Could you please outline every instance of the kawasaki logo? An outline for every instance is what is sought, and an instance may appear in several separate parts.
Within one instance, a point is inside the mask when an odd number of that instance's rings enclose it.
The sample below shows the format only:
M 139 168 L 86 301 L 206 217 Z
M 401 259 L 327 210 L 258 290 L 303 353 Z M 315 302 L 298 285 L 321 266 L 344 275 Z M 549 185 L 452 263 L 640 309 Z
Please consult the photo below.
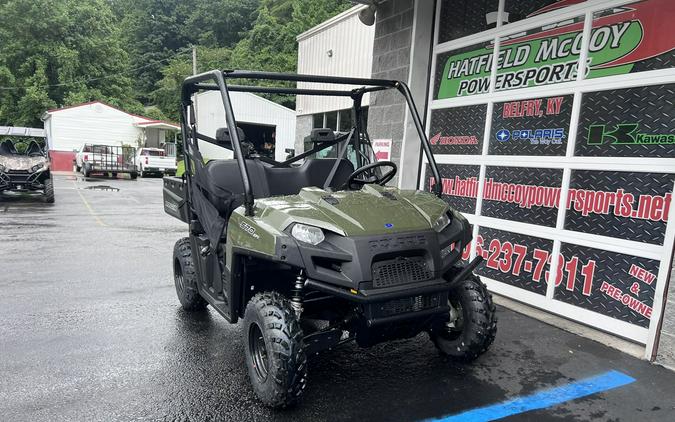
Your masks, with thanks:
M 634 145 L 643 144 L 647 145 L 656 144 L 675 144 L 675 134 L 657 134 L 643 133 L 639 131 L 639 125 L 636 123 L 617 124 L 613 129 L 608 129 L 606 125 L 591 125 L 588 130 L 587 145 L 600 145 L 604 144 L 621 145 Z

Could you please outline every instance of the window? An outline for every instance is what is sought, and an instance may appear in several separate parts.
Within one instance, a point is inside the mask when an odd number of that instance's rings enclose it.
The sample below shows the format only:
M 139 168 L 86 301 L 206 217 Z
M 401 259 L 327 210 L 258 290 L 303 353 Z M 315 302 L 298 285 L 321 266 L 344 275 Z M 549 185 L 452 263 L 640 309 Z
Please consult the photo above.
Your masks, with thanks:
M 348 131 L 351 129 L 352 125 L 352 114 L 351 109 L 347 109 L 345 110 L 340 110 L 339 115 L 339 125 L 338 130 L 341 131 Z
M 330 112 L 326 113 L 325 125 L 327 126 L 324 126 L 333 130 L 337 130 L 337 118 L 338 112 L 336 111 L 332 111 L 334 112 Z
M 324 114 L 322 113 L 318 113 L 313 115 L 313 124 L 312 128 L 323 128 L 324 126 Z
M 330 128 L 335 131 L 346 132 L 350 131 L 353 126 L 352 113 L 352 108 L 322 113 L 317 113 L 312 115 L 313 119 L 313 128 Z M 362 107 L 362 121 L 361 126 L 363 131 L 367 128 L 368 107 Z

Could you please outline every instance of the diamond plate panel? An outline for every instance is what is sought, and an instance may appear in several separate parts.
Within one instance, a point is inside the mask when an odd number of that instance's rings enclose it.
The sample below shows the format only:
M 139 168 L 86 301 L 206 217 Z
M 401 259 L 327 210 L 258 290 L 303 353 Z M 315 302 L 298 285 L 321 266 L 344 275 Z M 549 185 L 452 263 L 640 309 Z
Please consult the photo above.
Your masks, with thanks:
M 560 249 L 566 263 L 562 268 L 562 274 L 554 295 L 555 299 L 642 327 L 648 327 L 652 309 L 659 262 L 652 260 L 591 248 L 568 244 L 562 244 Z
M 667 84 L 587 93 L 582 96 L 581 108 L 575 152 L 576 156 L 652 157 L 675 157 L 675 108 L 672 103 L 675 93 L 675 84 Z M 658 135 L 667 135 L 658 143 L 630 143 L 638 141 L 639 134 Z M 620 125 L 638 125 L 636 126 L 623 126 L 624 131 Z
M 434 154 L 481 154 L 482 149 L 484 129 L 487 109 L 487 104 L 469 106 L 435 110 L 431 111 L 429 136 Z
M 518 0 L 506 0 L 504 10 L 508 15 L 508 21 L 512 23 L 526 18 L 543 8 L 554 4 L 558 2 L 558 0 L 530 0 L 526 1 Z
M 547 257 L 551 254 L 553 241 L 485 227 L 480 227 L 477 242 L 477 253 L 484 258 L 485 262 L 477 267 L 475 272 L 480 275 L 520 288 L 540 294 L 545 296 L 547 288 L 545 277 L 545 273 L 548 269 Z M 518 245 L 520 251 L 526 252 L 521 255 L 523 259 L 518 259 L 518 254 L 513 253 L 514 245 Z M 535 249 L 539 250 L 535 258 Z
M 560 189 L 562 178 L 562 170 L 554 169 L 508 167 L 488 167 L 486 171 L 486 183 L 482 208 L 482 215 L 497 218 L 554 227 L 556 223 Z M 555 205 L 529 205 L 530 200 L 537 204 L 539 199 L 552 201 Z M 494 183 L 500 183 L 506 185 L 494 185 Z
M 480 166 L 445 164 L 438 164 L 439 171 L 444 185 L 442 198 L 452 207 L 461 212 L 466 213 L 474 214 L 476 206 L 476 197 L 474 192 L 477 189 Z M 426 165 L 425 174 L 425 190 L 430 191 L 430 187 L 433 180 L 429 165 Z M 466 182 L 467 191 L 462 191 L 457 181 Z
M 488 13 L 493 12 L 497 12 L 499 0 L 441 0 L 440 21 L 438 32 L 438 42 L 441 43 L 494 28 L 496 23 L 489 25 L 486 18 Z
M 493 111 L 489 149 L 489 154 L 496 155 L 526 155 L 561 156 L 565 155 L 566 151 L 573 99 L 573 95 L 541 98 L 495 103 Z
M 565 229 L 655 244 L 663 244 L 667 217 L 672 195 L 672 189 L 675 178 L 673 174 L 604 171 L 576 170 L 572 172 L 570 183 L 569 206 L 566 214 Z

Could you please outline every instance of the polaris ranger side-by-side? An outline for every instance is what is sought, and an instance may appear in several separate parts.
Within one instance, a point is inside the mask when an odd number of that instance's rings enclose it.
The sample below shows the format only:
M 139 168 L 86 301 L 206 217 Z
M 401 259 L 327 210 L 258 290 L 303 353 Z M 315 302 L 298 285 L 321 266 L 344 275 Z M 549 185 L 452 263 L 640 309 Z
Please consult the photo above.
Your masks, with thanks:
M 262 402 L 273 407 L 286 407 L 299 401 L 307 381 L 307 357 L 352 340 L 363 347 L 394 339 L 410 338 L 425 330 L 441 352 L 456 359 L 473 360 L 488 349 L 496 334 L 495 306 L 486 288 L 471 271 L 483 260 L 479 256 L 464 267 L 458 266 L 462 251 L 471 240 L 471 227 L 465 218 L 440 198 L 440 174 L 407 85 L 399 81 L 243 71 L 213 71 L 187 78 L 182 85 L 181 125 L 186 167 L 184 176 L 164 178 L 164 211 L 189 225 L 189 235 L 175 243 L 173 258 L 174 281 L 179 301 L 186 311 L 202 310 L 209 304 L 232 324 L 242 318 L 246 360 L 253 389 Z M 281 163 L 258 155 L 242 130 L 238 128 L 229 95 L 231 91 L 293 95 L 339 96 L 353 99 L 351 130 L 338 134 L 329 129 L 314 129 L 311 136 L 312 148 Z M 405 99 L 435 183 L 432 192 L 399 189 L 385 185 L 398 173 L 396 163 L 376 160 L 363 122 L 362 95 L 385 90 L 398 91 Z M 217 130 L 214 138 L 199 132 L 192 100 L 194 94 L 207 90 L 219 91 L 224 106 L 226 127 Z M 346 86 L 340 90 L 232 84 L 231 80 L 303 82 Z M 202 141 L 232 150 L 234 159 L 205 161 L 198 147 Z M 330 159 L 319 153 L 331 148 Z

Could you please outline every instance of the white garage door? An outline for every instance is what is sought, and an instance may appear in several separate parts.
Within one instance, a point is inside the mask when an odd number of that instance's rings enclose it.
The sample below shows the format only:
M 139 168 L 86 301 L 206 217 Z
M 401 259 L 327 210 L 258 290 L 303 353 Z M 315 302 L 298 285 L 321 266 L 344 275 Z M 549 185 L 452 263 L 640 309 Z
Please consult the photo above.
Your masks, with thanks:
M 644 344 L 650 354 L 660 315 L 675 235 L 671 199 L 675 177 L 675 50 L 675 0 L 620 1 L 486 0 L 439 0 L 437 5 L 427 128 L 443 179 L 443 197 L 474 223 L 474 240 L 462 257 L 468 260 L 479 254 L 486 260 L 478 271 L 492 291 Z M 429 190 L 431 179 L 425 169 L 420 183 Z

